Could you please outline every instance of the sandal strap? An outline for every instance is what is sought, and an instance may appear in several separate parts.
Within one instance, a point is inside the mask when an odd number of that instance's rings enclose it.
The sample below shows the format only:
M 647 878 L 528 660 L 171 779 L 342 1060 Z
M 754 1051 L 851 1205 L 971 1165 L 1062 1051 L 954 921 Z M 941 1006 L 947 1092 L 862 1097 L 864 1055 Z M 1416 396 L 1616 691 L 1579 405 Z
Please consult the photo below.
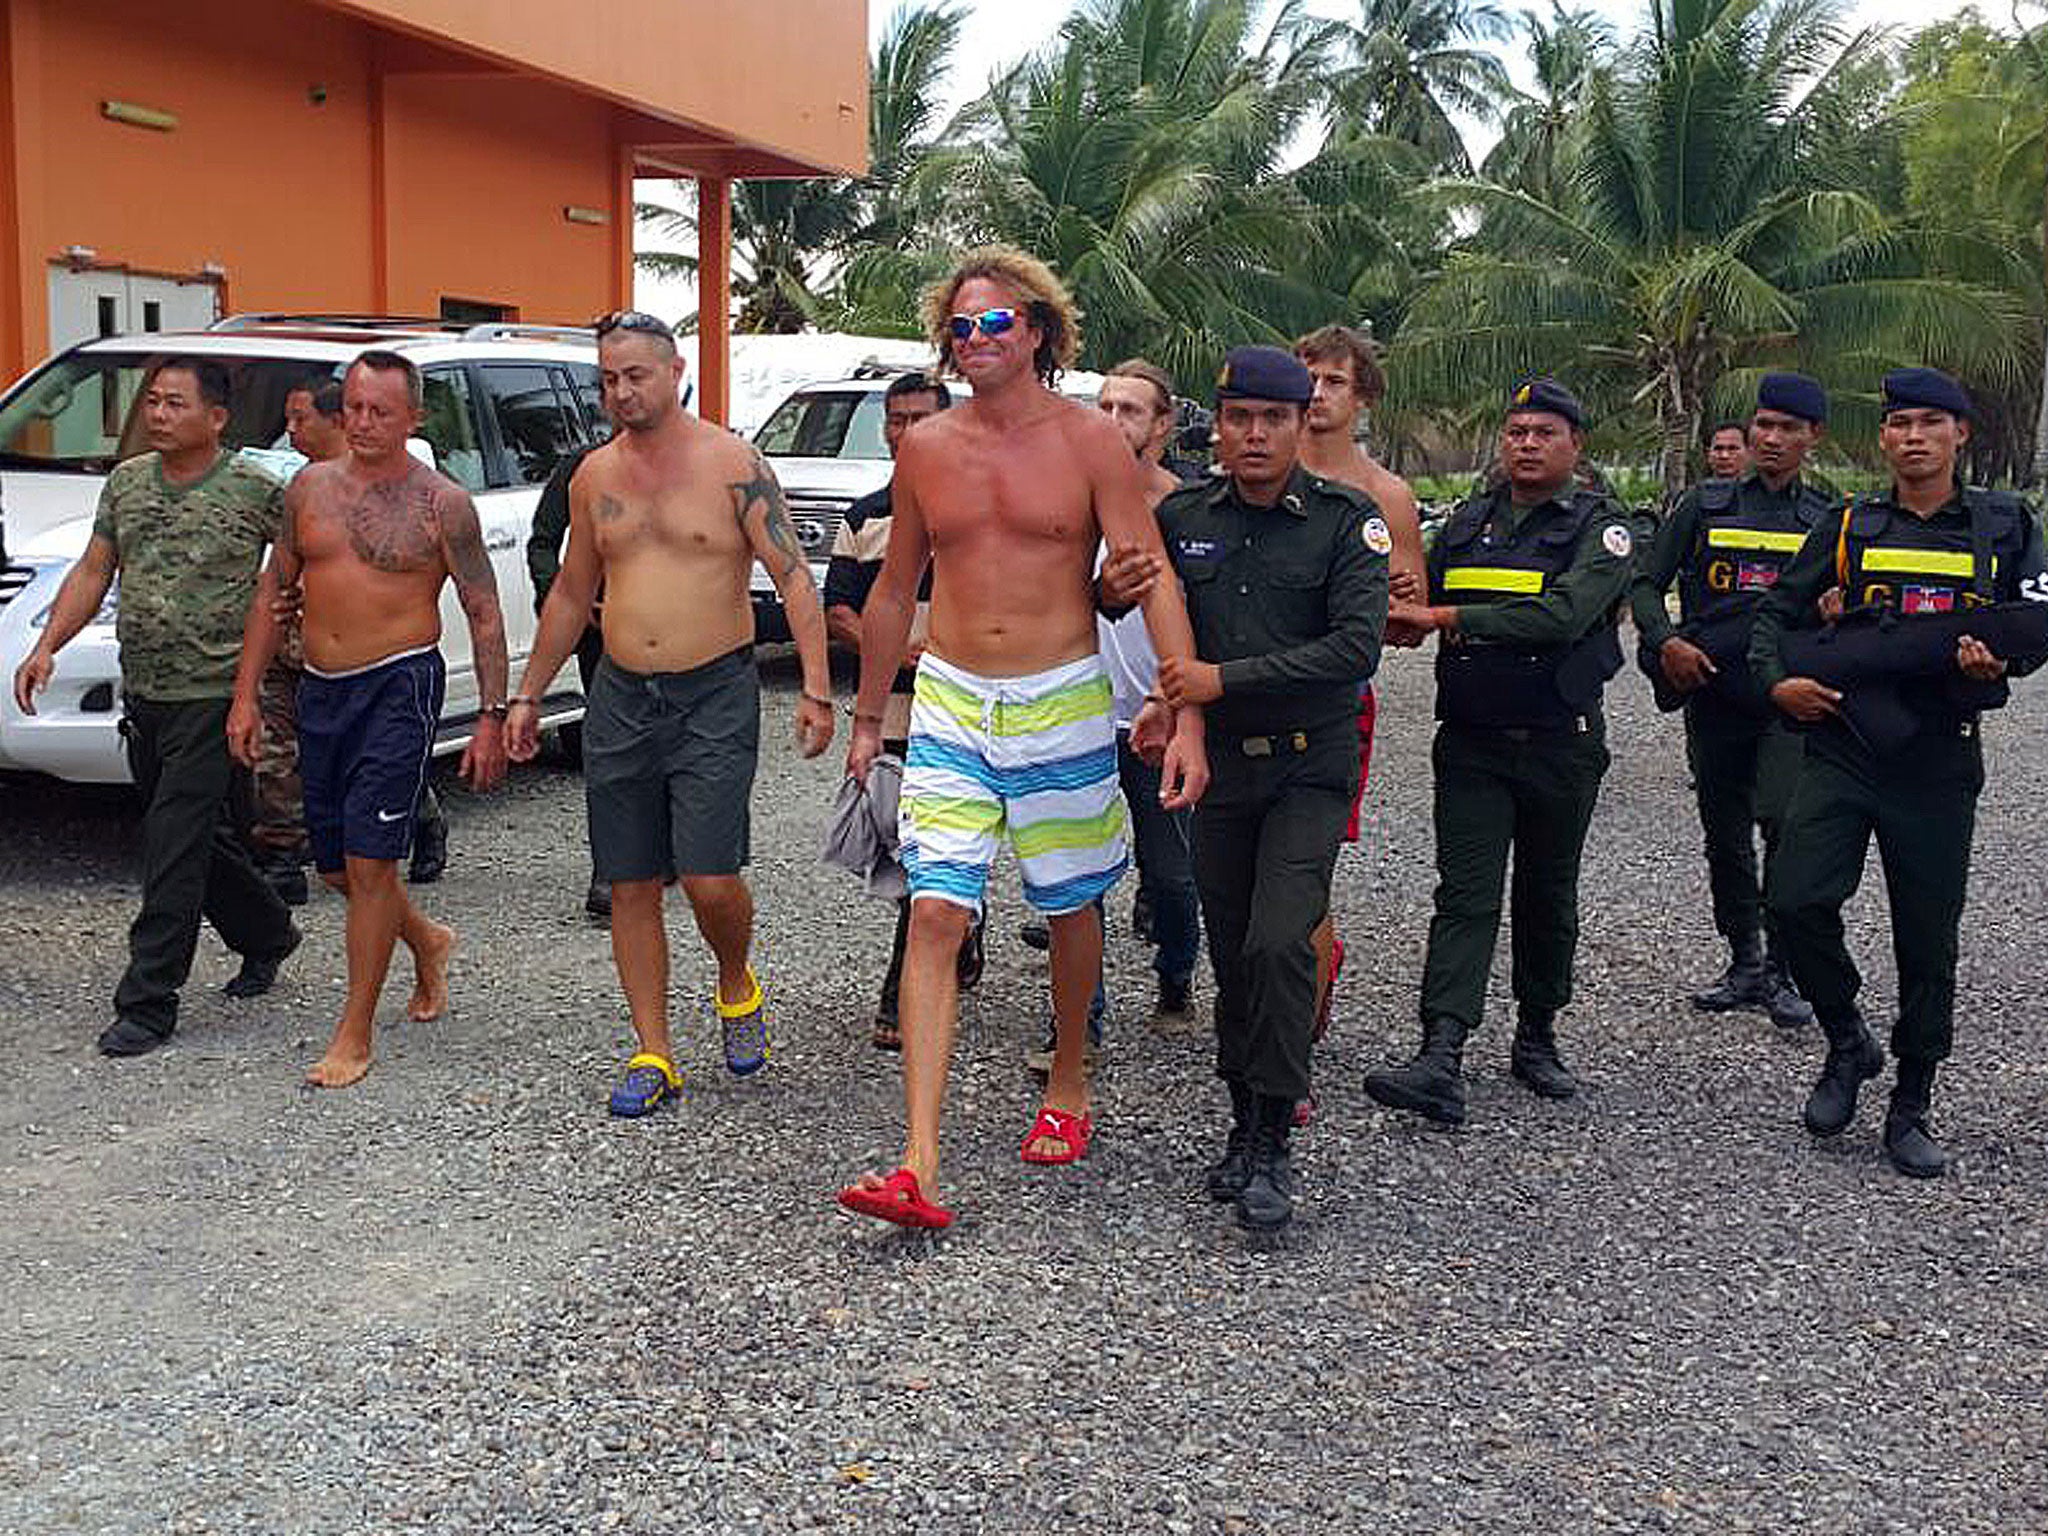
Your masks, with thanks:
M 739 1003 L 729 1004 L 720 999 L 714 986 L 713 1004 L 719 1017 L 727 1020 L 741 1018 L 760 1009 L 764 1000 L 762 988 L 750 964 L 746 970 L 750 990 L 749 995 Z
M 625 1067 L 628 1075 L 637 1069 L 654 1069 L 660 1071 L 671 1088 L 681 1088 L 680 1074 L 666 1057 L 650 1052 L 640 1052 L 630 1057 Z

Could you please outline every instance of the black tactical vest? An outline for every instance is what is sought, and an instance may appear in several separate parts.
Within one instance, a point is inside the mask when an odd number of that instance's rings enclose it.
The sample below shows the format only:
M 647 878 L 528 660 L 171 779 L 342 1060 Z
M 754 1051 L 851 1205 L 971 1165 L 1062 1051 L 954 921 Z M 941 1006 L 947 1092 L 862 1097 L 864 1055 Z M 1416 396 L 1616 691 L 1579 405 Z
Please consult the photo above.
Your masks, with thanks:
M 1700 515 L 1698 537 L 1680 578 L 1681 613 L 1684 621 L 1713 621 L 1754 606 L 1761 593 L 1772 587 L 1803 544 L 1808 533 L 1838 501 L 1832 502 L 1813 485 L 1802 482 L 1799 496 L 1790 508 L 1744 508 L 1738 482 L 1718 478 L 1704 482 L 1695 493 Z
M 1559 646 L 1543 647 L 1477 642 L 1438 645 L 1436 717 L 1446 722 L 1493 728 L 1562 729 L 1599 710 L 1602 689 L 1623 663 L 1612 614 L 1605 615 L 1586 636 Z M 1627 517 L 1600 493 L 1579 489 L 1565 509 L 1530 518 L 1509 538 L 1485 537 L 1498 493 L 1476 495 L 1452 515 L 1439 537 L 1442 559 L 1439 591 L 1444 601 L 1461 606 L 1539 596 L 1574 563 L 1581 538 L 1595 522 L 1605 517 L 1626 528 Z
M 2021 553 L 2025 543 L 2027 513 L 2023 503 L 2011 494 L 1967 487 L 1961 494 L 1968 517 L 1965 526 L 1932 524 L 1893 504 L 1886 495 L 1860 495 L 1851 505 L 1837 548 L 1837 572 L 1848 607 L 1882 609 L 1904 615 L 1950 612 L 1997 601 L 1997 579 Z

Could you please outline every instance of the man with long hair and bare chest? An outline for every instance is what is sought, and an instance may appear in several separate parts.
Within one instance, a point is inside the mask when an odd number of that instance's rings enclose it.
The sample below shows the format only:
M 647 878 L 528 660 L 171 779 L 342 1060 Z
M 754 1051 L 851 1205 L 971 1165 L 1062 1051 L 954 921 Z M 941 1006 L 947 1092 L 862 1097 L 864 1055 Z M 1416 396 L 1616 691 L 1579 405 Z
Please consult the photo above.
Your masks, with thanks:
M 717 965 L 713 1009 L 721 1023 L 726 1067 L 739 1077 L 765 1066 L 769 1047 L 763 992 L 749 961 L 755 909 L 741 870 L 749 858 L 749 798 L 758 759 L 760 705 L 749 576 L 758 557 L 777 586 L 800 655 L 803 683 L 795 718 L 799 750 L 813 758 L 829 745 L 834 725 L 823 609 L 775 476 L 760 454 L 730 432 L 688 414 L 678 400 L 684 371 L 670 328 L 656 317 L 624 310 L 596 326 L 605 407 L 618 431 L 584 460 L 571 481 L 568 543 L 511 711 L 511 753 L 522 762 L 537 752 L 537 701 L 578 643 L 601 581 L 604 654 L 593 673 L 584 726 L 584 771 L 594 878 L 610 885 L 612 950 L 638 1044 L 609 1100 L 613 1114 L 631 1118 L 651 1113 L 679 1089 L 668 1016 L 669 953 L 663 915 L 665 884 L 679 880 Z
M 1087 1008 L 1100 971 L 1102 932 L 1098 902 L 1128 864 L 1110 685 L 1097 646 L 1096 547 L 1165 563 L 1142 466 L 1112 420 L 1048 387 L 1079 351 L 1078 316 L 1065 288 L 1043 263 L 1011 249 L 972 252 L 925 300 L 926 326 L 947 367 L 972 385 L 972 399 L 909 430 L 896 458 L 890 547 L 863 614 L 860 690 L 847 768 L 862 780 L 881 747 L 882 706 L 904 651 L 923 575 L 932 569 L 929 641 L 918 666 L 900 819 L 913 908 L 900 1010 L 908 1133 L 901 1165 L 886 1175 L 868 1174 L 839 1194 L 843 1206 L 905 1226 L 945 1227 L 953 1214 L 937 1202 L 940 1119 L 958 1006 L 953 956 L 984 895 L 989 867 L 1005 841 L 1018 856 L 1026 898 L 1050 926 L 1056 1045 L 1042 1105 L 1020 1148 L 1026 1163 L 1069 1164 L 1085 1154 L 1093 1129 L 1084 1056 Z M 1178 712 L 1163 765 L 1162 801 L 1172 808 L 1198 799 L 1208 776 L 1198 709 Z M 1177 584 L 1158 580 L 1143 601 L 1148 629 L 1161 657 L 1192 658 L 1194 644 Z
M 348 999 L 327 1050 L 306 1076 L 309 1085 L 339 1089 L 360 1080 L 371 1066 L 375 1012 L 395 944 L 402 937 L 414 957 L 415 987 L 406 1012 L 414 1021 L 436 1018 L 447 1006 L 447 967 L 455 933 L 418 912 L 399 881 L 397 862 L 408 856 L 443 701 L 445 667 L 439 651 L 441 589 L 452 578 L 470 629 L 481 707 L 461 768 L 475 789 L 491 789 L 502 777 L 508 656 L 496 584 L 474 503 L 459 485 L 414 460 L 406 445 L 423 419 L 423 381 L 415 365 L 402 355 L 373 349 L 359 355 L 344 377 L 345 457 L 307 466 L 287 489 L 283 531 L 251 604 L 227 731 L 232 752 L 247 765 L 257 758 L 261 731 L 259 684 L 281 638 L 274 605 L 280 588 L 301 587 L 305 676 L 299 695 L 300 764 L 309 844 L 322 879 L 347 897 Z

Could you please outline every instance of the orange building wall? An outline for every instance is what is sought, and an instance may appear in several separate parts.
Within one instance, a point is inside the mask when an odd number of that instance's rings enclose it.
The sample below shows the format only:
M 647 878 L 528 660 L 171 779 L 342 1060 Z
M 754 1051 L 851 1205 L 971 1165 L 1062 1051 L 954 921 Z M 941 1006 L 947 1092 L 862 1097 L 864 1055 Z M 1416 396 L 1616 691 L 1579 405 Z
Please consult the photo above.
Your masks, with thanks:
M 499 0 L 320 0 L 334 7 L 422 36 L 455 40 L 488 54 L 684 120 L 717 127 L 719 134 L 853 174 L 865 171 L 867 108 L 867 5 L 860 0 L 604 0 L 585 6 Z
M 10 7 L 41 12 L 34 68 L 43 100 L 38 122 L 17 121 L 16 156 L 39 162 L 40 196 L 23 208 L 22 267 L 18 277 L 33 352 L 41 350 L 47 258 L 75 243 L 138 269 L 189 274 L 210 260 L 227 266 L 229 302 L 241 308 L 313 302 L 367 307 L 372 256 L 370 38 L 362 27 L 305 6 L 186 0 L 171 27 L 161 6 L 145 0 L 10 0 Z M 178 127 L 168 134 L 107 121 L 98 104 L 109 97 L 177 114 Z M 316 83 L 327 90 L 325 105 L 313 106 L 307 93 Z
M 523 320 L 580 323 L 615 303 L 611 253 L 613 227 L 568 222 L 562 211 L 568 205 L 612 211 L 616 193 L 610 107 L 552 85 L 505 76 L 394 75 L 383 82 L 388 306 L 399 312 L 433 314 L 442 295 L 515 304 Z

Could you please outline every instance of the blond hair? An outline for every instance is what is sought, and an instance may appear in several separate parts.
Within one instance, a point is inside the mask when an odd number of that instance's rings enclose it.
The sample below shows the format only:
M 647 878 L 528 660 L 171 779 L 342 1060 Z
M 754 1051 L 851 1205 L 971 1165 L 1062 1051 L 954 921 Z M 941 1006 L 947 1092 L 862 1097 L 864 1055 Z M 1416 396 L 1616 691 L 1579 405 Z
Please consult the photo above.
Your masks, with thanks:
M 1359 398 L 1368 408 L 1377 406 L 1384 399 L 1387 388 L 1385 376 L 1378 360 L 1378 346 L 1366 332 L 1349 326 L 1330 324 L 1314 330 L 1297 340 L 1293 350 L 1299 360 L 1310 363 L 1336 358 L 1351 363 L 1354 385 Z
M 1041 339 L 1033 360 L 1034 372 L 1050 386 L 1060 372 L 1072 366 L 1080 351 L 1080 312 L 1069 291 L 1048 265 L 1023 251 L 1007 246 L 987 246 L 966 252 L 950 275 L 926 291 L 921 309 L 928 336 L 939 353 L 941 371 L 957 372 L 952 363 L 950 323 L 959 289 L 973 279 L 986 279 L 1011 290 L 1029 322 L 1040 330 Z

